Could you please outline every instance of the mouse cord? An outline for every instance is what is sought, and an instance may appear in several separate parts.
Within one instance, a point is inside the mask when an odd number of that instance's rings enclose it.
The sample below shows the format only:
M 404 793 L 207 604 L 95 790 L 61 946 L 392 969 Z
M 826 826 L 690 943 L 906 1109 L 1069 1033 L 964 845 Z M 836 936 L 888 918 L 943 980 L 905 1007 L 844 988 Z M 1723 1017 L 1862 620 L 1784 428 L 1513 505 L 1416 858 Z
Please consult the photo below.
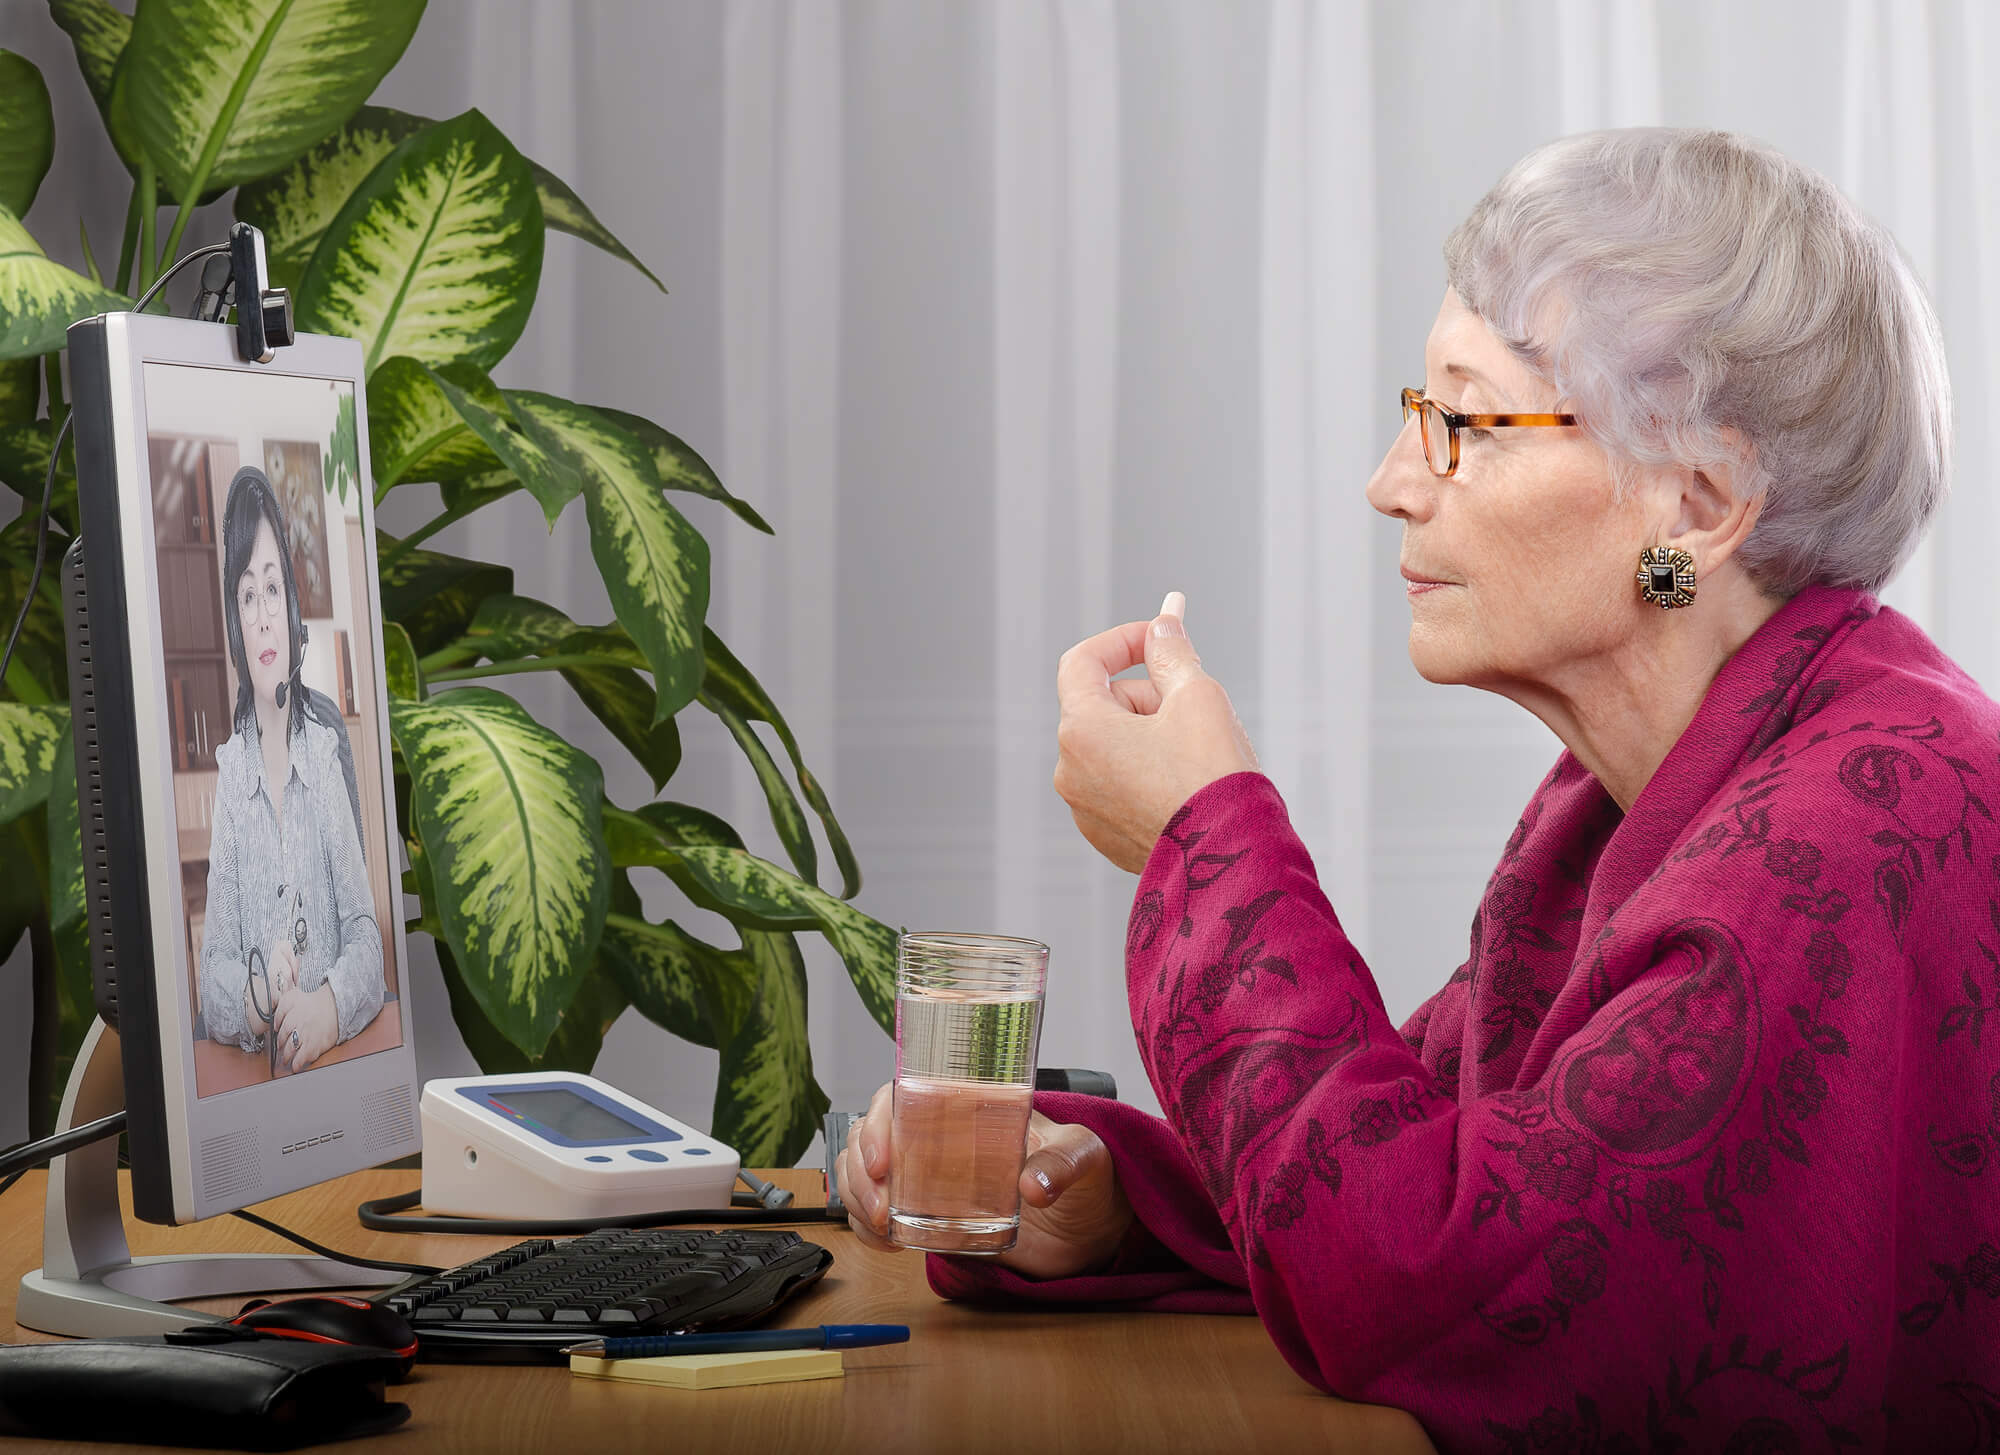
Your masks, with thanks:
M 292 1242 L 322 1257 L 363 1267 L 413 1274 L 435 1275 L 447 1270 L 435 1266 L 366 1258 L 330 1249 L 301 1234 L 249 1210 L 237 1209 L 232 1215 Z

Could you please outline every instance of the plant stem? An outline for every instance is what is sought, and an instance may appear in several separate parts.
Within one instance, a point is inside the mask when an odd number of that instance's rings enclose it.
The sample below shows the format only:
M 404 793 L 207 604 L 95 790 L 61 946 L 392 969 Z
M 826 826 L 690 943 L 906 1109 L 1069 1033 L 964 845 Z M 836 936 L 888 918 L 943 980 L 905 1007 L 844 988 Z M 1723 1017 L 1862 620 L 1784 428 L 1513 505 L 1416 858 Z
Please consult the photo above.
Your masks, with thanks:
M 138 276 L 135 280 L 133 290 L 134 297 L 148 289 L 157 275 L 154 246 L 158 207 L 156 175 L 151 161 L 141 160 L 137 190 L 140 231 L 138 254 Z
M 441 670 L 468 659 L 475 659 L 482 654 L 481 646 L 468 638 L 462 638 L 419 659 L 419 668 L 428 676 L 434 670 Z
M 103 286 L 103 277 L 92 251 L 84 220 L 79 216 L 79 235 L 82 255 L 87 267 L 88 275 L 95 284 Z
M 139 228 L 139 207 L 140 195 L 138 182 L 136 178 L 128 205 L 121 242 L 121 248 L 115 278 L 115 288 L 121 292 L 128 292 L 130 270 L 134 260 Z
M 400 540 L 379 558 L 378 567 L 384 567 L 398 560 L 407 552 L 448 526 L 469 515 L 491 501 L 474 497 L 445 510 Z
M 607 668 L 628 667 L 628 663 L 621 659 L 597 654 L 575 653 L 493 662 L 471 667 L 424 673 L 428 683 L 464 680 L 537 671 L 592 667 Z

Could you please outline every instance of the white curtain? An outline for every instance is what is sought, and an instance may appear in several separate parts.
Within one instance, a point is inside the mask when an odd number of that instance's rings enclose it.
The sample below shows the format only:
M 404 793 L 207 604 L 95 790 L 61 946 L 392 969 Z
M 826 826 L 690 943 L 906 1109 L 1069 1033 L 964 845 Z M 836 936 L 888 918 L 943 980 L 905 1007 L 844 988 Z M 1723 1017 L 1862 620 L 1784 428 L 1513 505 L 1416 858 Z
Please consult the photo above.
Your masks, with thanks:
M 1897 234 L 1940 307 L 1959 404 L 1957 487 L 1929 544 L 1889 593 L 1991 691 L 2000 686 L 2000 647 L 1987 564 L 2000 532 L 1989 399 L 2000 377 L 1999 23 L 1978 0 L 1845 0 L 1823 7 L 1727 0 L 1376 4 L 1346 0 L 734 0 L 661 6 L 650 0 L 434 0 L 414 46 L 382 91 L 387 103 L 442 116 L 475 104 L 575 188 L 674 291 L 665 299 L 616 261 L 552 235 L 536 318 L 501 379 L 639 411 L 684 434 L 777 529 L 771 540 L 697 501 L 692 515 L 716 546 L 712 620 L 785 708 L 854 841 L 868 879 L 860 905 L 896 925 L 1026 933 L 1054 946 L 1042 1062 L 1112 1070 L 1126 1099 L 1153 1108 L 1125 1013 L 1120 955 L 1132 879 L 1095 858 L 1053 794 L 1054 661 L 1071 642 L 1187 592 L 1192 639 L 1234 699 L 1395 1016 L 1413 1009 L 1462 960 L 1472 908 L 1515 816 L 1560 745 L 1511 703 L 1421 682 L 1407 662 L 1395 525 L 1371 514 L 1361 487 L 1399 425 L 1393 390 L 1420 377 L 1422 341 L 1442 291 L 1441 239 L 1509 163 L 1540 142 L 1576 129 L 1654 123 L 1724 127 L 1762 137 L 1830 176 Z M 531 506 L 501 507 L 439 540 L 515 563 L 522 588 L 596 620 L 609 616 L 578 518 L 549 540 Z M 809 949 L 815 1057 L 834 1104 L 857 1106 L 891 1069 L 891 1053 L 823 946 Z M 609 1040 L 599 1073 L 704 1124 L 715 1061 L 628 1016 Z M 776 841 L 737 750 L 707 723 L 688 720 L 686 761 L 670 792 L 726 814 L 768 853 Z M 603 755 L 613 796 L 634 803 L 649 787 L 557 687 L 521 689 L 541 717 Z M 432 973 L 416 977 L 427 1075 L 465 1065 Z M 38 6 L 6 0 L 9 34 L 52 75 L 70 62 Z M 78 189 L 53 177 L 31 221 L 61 254 Z M 78 89 L 57 94 L 65 131 L 92 126 Z M 421 497 L 384 510 L 391 527 L 423 517 Z M 114 237 L 121 192 L 91 230 Z

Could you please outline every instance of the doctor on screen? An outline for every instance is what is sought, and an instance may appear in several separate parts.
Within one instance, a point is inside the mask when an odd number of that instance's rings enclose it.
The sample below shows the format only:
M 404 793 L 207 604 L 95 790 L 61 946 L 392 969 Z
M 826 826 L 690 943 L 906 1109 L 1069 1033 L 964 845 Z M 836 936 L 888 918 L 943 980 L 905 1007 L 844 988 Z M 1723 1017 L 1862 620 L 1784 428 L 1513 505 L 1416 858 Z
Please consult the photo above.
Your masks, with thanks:
M 263 471 L 245 466 L 231 480 L 223 519 L 224 622 L 238 687 L 231 736 L 219 746 L 200 975 L 201 1008 L 209 1039 L 269 1053 L 274 1067 L 298 1072 L 370 1024 L 383 1004 L 382 942 L 368 887 L 351 758 L 344 725 L 334 704 L 299 681 L 306 643 L 281 507 Z

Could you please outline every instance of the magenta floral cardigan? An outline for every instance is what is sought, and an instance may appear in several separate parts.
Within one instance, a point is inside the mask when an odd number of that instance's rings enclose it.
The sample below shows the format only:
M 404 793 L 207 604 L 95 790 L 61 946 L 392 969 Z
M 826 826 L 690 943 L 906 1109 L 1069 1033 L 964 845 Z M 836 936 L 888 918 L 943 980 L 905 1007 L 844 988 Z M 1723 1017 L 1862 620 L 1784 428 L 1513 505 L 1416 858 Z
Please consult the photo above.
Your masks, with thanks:
M 1442 1449 L 1600 1451 L 1995 1450 L 2000 1428 L 2000 709 L 1908 619 L 1861 593 L 1811 587 L 1788 603 L 1733 657 L 1629 814 L 1566 752 L 1546 777 L 1507 844 L 1472 923 L 1469 959 L 1398 1032 L 1267 778 L 1244 772 L 1208 786 L 1176 813 L 1145 866 L 1128 927 L 1127 972 L 1134 1027 L 1166 1120 L 1084 1096 L 1038 1097 L 1048 1116 L 1094 1127 L 1109 1145 L 1140 1223 L 1105 1273 L 1039 1284 L 974 1260 L 931 1259 L 932 1286 L 949 1297 L 1256 1312 L 1299 1374 L 1326 1391 L 1412 1411 Z

